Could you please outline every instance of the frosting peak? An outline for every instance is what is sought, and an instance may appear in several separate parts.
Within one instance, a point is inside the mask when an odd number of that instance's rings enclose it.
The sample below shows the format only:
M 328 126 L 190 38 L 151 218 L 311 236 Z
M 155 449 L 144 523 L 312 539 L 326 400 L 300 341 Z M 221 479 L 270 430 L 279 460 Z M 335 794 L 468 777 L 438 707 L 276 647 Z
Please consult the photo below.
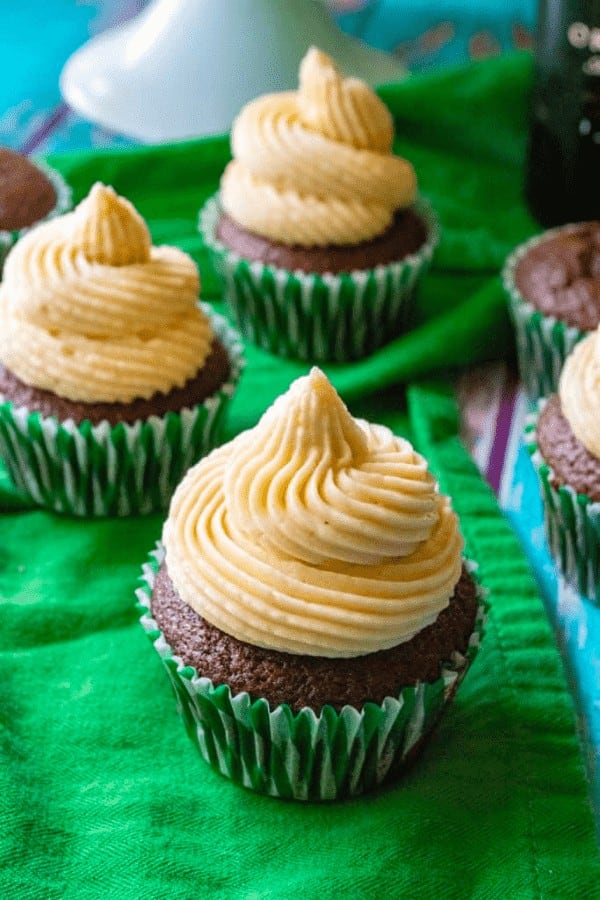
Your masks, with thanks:
M 298 111 L 303 124 L 335 141 L 344 142 L 358 148 L 379 150 L 384 153 L 391 153 L 393 138 L 393 120 L 386 106 L 363 80 L 355 78 L 344 78 L 331 58 L 313 46 L 302 60 L 299 72 Z
M 97 182 L 92 187 L 87 197 L 78 205 L 73 214 L 73 223 L 71 237 L 74 244 L 79 246 L 88 261 L 113 266 L 122 266 L 131 264 L 148 262 L 151 254 L 151 238 L 147 225 L 134 207 L 127 199 L 116 194 L 113 188 Z
M 193 259 L 175 247 L 152 247 L 147 225 L 130 202 L 98 183 L 73 212 L 44 223 L 27 233 L 13 248 L 6 259 L 0 293 L 0 360 L 24 382 L 72 400 L 87 402 L 127 402 L 183 386 L 204 365 L 213 338 L 209 321 L 198 307 L 199 275 Z
M 284 419 L 289 425 L 291 446 L 303 452 L 306 446 L 317 452 L 322 463 L 337 469 L 354 462 L 361 462 L 367 454 L 368 442 L 364 433 L 350 413 L 323 372 L 314 366 L 308 375 L 297 379 L 291 386 L 288 393 L 279 397 L 263 417 L 255 432 L 265 439 L 259 443 L 264 447 L 270 445 L 277 446 L 279 427 Z
M 448 603 L 460 574 L 462 542 L 448 499 L 440 495 L 422 457 L 388 429 L 353 418 L 323 374 L 317 369 L 299 380 L 265 413 L 257 425 L 212 453 L 189 472 L 175 493 L 163 534 L 169 573 L 182 599 L 212 624 L 241 640 L 284 652 L 326 656 L 356 656 L 395 646 L 431 623 Z
M 350 245 L 371 239 L 384 231 L 391 223 L 396 211 L 411 204 L 416 194 L 416 177 L 411 163 L 392 154 L 393 125 L 390 113 L 373 91 L 361 80 L 342 76 L 329 56 L 312 47 L 301 62 L 299 90 L 261 96 L 245 106 L 233 124 L 231 141 L 234 160 L 227 166 L 221 181 L 221 202 L 227 214 L 246 230 L 279 242 L 309 246 L 334 244 Z

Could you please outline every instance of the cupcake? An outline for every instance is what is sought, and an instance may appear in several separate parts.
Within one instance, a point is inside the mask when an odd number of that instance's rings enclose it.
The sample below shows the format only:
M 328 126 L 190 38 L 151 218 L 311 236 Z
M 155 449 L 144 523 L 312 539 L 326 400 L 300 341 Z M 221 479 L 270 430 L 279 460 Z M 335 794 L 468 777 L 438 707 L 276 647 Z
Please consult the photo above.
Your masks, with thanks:
M 584 222 L 555 228 L 531 239 L 517 248 L 508 259 L 503 270 L 503 279 L 509 302 L 509 311 L 515 327 L 520 375 L 530 398 L 537 399 L 556 391 L 563 363 L 575 344 L 600 325 L 600 222 Z
M 268 795 L 305 800 L 326 800 L 352 796 L 372 788 L 399 771 L 415 755 L 456 690 L 480 641 L 483 615 L 481 593 L 462 554 L 463 543 L 449 499 L 440 494 L 423 458 L 387 428 L 353 418 L 321 371 L 314 368 L 274 402 L 255 427 L 217 449 L 189 471 L 173 496 L 160 547 L 146 567 L 140 597 L 142 622 L 171 677 L 187 729 L 206 762 L 233 781 Z
M 198 305 L 199 275 L 193 260 L 178 248 L 152 245 L 147 225 L 131 204 L 108 187 L 97 183 L 76 210 L 36 227 L 19 240 L 7 257 L 0 293 L 0 453 L 16 486 L 38 503 L 57 511 L 83 515 L 124 515 L 164 509 L 184 471 L 217 443 L 224 410 L 240 371 L 239 341 L 224 320 Z
M 41 162 L 34 163 L 22 155 L 5 147 L 0 147 L 0 273 L 6 255 L 19 236 L 32 226 L 51 217 L 66 212 L 71 206 L 71 191 L 59 173 Z
M 539 402 L 537 413 L 532 416 L 527 429 L 527 442 L 540 483 L 547 539 L 551 551 L 566 579 L 589 599 L 600 601 L 600 327 L 579 342 L 567 358 L 560 379 L 558 392 Z
M 400 334 L 408 320 L 415 284 L 430 262 L 439 229 L 430 206 L 417 196 L 417 181 L 412 164 L 392 153 L 393 120 L 386 106 L 362 80 L 343 77 L 328 56 L 314 48 L 309 50 L 300 66 L 299 90 L 262 96 L 245 107 L 233 124 L 231 143 L 233 159 L 222 175 L 219 194 L 209 199 L 200 214 L 200 231 L 223 281 L 225 297 L 244 336 L 273 353 L 302 359 L 343 361 L 362 357 Z

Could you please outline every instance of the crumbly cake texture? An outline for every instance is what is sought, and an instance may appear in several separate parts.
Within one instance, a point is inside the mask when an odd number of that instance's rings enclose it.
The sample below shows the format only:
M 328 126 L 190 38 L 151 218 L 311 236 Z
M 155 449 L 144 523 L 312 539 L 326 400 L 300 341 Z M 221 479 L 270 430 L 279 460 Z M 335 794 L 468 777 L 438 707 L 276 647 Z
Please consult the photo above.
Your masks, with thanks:
M 584 331 L 593 330 L 600 321 L 600 221 L 583 223 L 577 228 L 569 227 L 535 243 L 521 258 L 515 269 L 515 284 L 522 296 L 544 315 L 554 317 Z
M 427 230 L 422 219 L 413 208 L 397 211 L 392 223 L 381 235 L 356 245 L 333 245 L 318 247 L 295 246 L 273 241 L 244 229 L 225 213 L 221 215 L 216 232 L 218 239 L 241 257 L 291 271 L 337 274 L 369 269 L 403 259 L 417 251 L 426 242 Z
M 552 482 L 554 486 L 569 485 L 576 493 L 586 495 L 593 501 L 600 501 L 600 460 L 587 450 L 574 434 L 562 410 L 559 396 L 555 394 L 550 397 L 539 417 L 536 432 L 538 446 L 545 461 L 552 469 Z
M 478 603 L 475 583 L 464 567 L 449 604 L 439 615 L 435 622 L 421 631 L 410 640 L 391 649 L 353 658 L 337 659 L 284 653 L 260 648 L 237 640 L 209 624 L 180 599 L 163 562 L 155 580 L 151 602 L 152 615 L 173 651 L 186 665 L 195 667 L 198 676 L 210 678 L 214 685 L 227 684 L 233 694 L 246 691 L 254 698 L 265 697 L 272 708 L 285 702 L 295 712 L 306 706 L 318 712 L 326 703 L 339 710 L 346 704 L 359 709 L 367 702 L 381 704 L 386 696 L 397 696 L 403 688 L 421 681 L 433 682 L 440 676 L 442 664 L 450 659 L 455 651 L 465 653 L 473 630 Z
M 5 147 L 0 147 L 0 230 L 12 231 L 27 227 L 42 219 L 50 213 L 57 201 L 56 191 L 50 180 L 43 171 L 22 155 Z
M 231 370 L 228 354 L 222 343 L 215 337 L 209 355 L 200 370 L 180 388 L 174 388 L 166 393 L 156 393 L 148 399 L 137 399 L 128 403 L 111 402 L 97 403 L 86 403 L 68 400 L 52 392 L 27 385 L 0 363 L 0 393 L 5 401 L 11 401 L 15 407 L 25 407 L 32 411 L 37 411 L 46 416 L 54 416 L 61 421 L 72 420 L 77 424 L 85 420 L 96 424 L 107 420 L 112 426 L 121 422 L 131 423 L 154 416 L 160 416 L 199 404 L 209 397 L 227 380 Z

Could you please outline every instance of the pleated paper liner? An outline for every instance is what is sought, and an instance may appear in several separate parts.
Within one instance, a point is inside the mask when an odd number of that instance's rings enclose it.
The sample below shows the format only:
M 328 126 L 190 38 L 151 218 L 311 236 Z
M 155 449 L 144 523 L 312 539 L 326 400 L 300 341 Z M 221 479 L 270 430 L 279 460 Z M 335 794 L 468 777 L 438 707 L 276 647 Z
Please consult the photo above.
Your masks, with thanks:
M 545 404 L 543 399 L 538 402 L 537 410 L 528 417 L 525 432 L 525 441 L 539 481 L 543 507 L 545 532 L 549 549 L 566 580 L 588 599 L 600 604 L 600 502 L 594 502 L 588 496 L 578 493 L 568 485 L 555 486 L 553 471 L 543 457 L 537 442 L 536 431 L 538 418 Z
M 535 236 L 517 247 L 507 259 L 502 272 L 503 285 L 508 299 L 508 308 L 515 330 L 518 363 L 521 380 L 529 398 L 534 401 L 557 391 L 561 371 L 565 360 L 576 344 L 589 333 L 570 325 L 554 316 L 544 314 L 525 299 L 516 286 L 515 271 L 520 261 L 530 250 L 546 240 L 562 233 L 567 233 L 578 228 L 578 223 L 546 230 L 543 234 Z
M 425 200 L 419 199 L 415 205 L 427 228 L 428 238 L 419 250 L 400 261 L 366 270 L 335 275 L 294 272 L 244 259 L 221 243 L 216 236 L 216 228 L 221 213 L 217 195 L 207 201 L 200 214 L 199 228 L 206 246 L 211 252 L 214 265 L 223 282 L 225 299 L 241 332 L 247 339 L 264 349 L 281 356 L 316 361 L 347 361 L 363 357 L 401 334 L 410 320 L 412 299 L 416 284 L 428 267 L 439 238 L 439 225 L 433 210 Z
M 155 575 L 164 559 L 164 549 L 159 546 L 144 565 L 140 588 L 136 591 L 141 624 L 162 660 L 175 692 L 178 708 L 188 734 L 207 763 L 232 781 L 257 792 L 275 797 L 307 801 L 330 801 L 354 796 L 373 789 L 401 770 L 417 753 L 455 693 L 480 645 L 486 618 L 484 591 L 478 584 L 479 607 L 474 630 L 465 656 L 455 652 L 453 659 L 444 665 L 441 677 L 432 683 L 420 683 L 403 689 L 398 697 L 386 697 L 381 705 L 367 702 L 361 710 L 347 705 L 339 712 L 327 704 L 317 713 L 308 707 L 295 714 L 285 703 L 271 709 L 266 699 L 253 700 L 246 691 L 233 695 L 227 685 L 214 686 L 208 677 L 198 677 L 195 669 L 173 654 L 151 613 L 151 598 Z
M 0 277 L 3 269 L 4 262 L 8 253 L 18 238 L 34 227 L 57 216 L 64 214 L 72 208 L 72 194 L 71 189 L 60 173 L 52 168 L 42 161 L 30 160 L 44 174 L 53 185 L 56 196 L 55 206 L 47 215 L 32 225 L 21 229 L 13 230 L 0 230 Z
M 231 365 L 230 375 L 214 394 L 196 406 L 135 422 L 112 425 L 105 421 L 93 426 L 88 420 L 76 425 L 72 420 L 61 421 L 21 407 L 16 409 L 11 402 L 0 402 L 0 454 L 16 487 L 40 505 L 58 512 L 82 516 L 123 516 L 148 513 L 165 509 L 175 488 L 189 467 L 220 443 L 224 414 L 242 369 L 242 349 L 239 337 L 223 318 L 201 304 L 210 321 L 214 332 L 226 349 Z

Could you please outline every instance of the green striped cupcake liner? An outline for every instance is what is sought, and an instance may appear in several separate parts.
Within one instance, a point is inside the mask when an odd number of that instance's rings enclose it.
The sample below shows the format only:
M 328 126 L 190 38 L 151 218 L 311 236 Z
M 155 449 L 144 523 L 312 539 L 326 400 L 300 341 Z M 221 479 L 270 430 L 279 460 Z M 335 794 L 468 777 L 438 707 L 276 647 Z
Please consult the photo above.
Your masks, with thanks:
M 475 627 L 465 655 L 455 653 L 435 682 L 417 684 L 403 689 L 397 697 L 386 697 L 381 705 L 367 702 L 361 710 L 347 705 L 339 712 L 327 704 L 318 713 L 307 707 L 296 713 L 283 703 L 272 709 L 266 699 L 253 700 L 247 692 L 233 694 L 227 685 L 214 686 L 209 678 L 197 676 L 196 670 L 173 653 L 151 613 L 151 598 L 155 575 L 164 560 L 164 550 L 159 544 L 145 565 L 136 594 L 141 624 L 164 664 L 174 690 L 178 708 L 187 732 L 205 761 L 213 768 L 237 784 L 268 796 L 305 801 L 330 801 L 354 796 L 373 789 L 398 772 L 410 762 L 454 695 L 480 645 L 486 619 L 485 590 L 478 584 L 479 606 Z M 471 572 L 477 567 L 469 562 Z
M 40 160 L 30 160 L 34 165 L 43 172 L 52 184 L 56 194 L 56 202 L 54 208 L 42 219 L 31 226 L 18 230 L 0 230 L 0 276 L 6 257 L 17 239 L 33 227 L 70 210 L 72 205 L 72 194 L 70 186 L 66 183 L 61 174 Z
M 502 272 L 503 286 L 508 299 L 508 309 L 515 331 L 518 364 L 521 380 L 528 396 L 533 401 L 556 392 L 561 371 L 565 360 L 576 344 L 589 333 L 568 324 L 553 316 L 544 314 L 525 299 L 516 286 L 515 271 L 521 259 L 533 248 L 542 242 L 559 234 L 571 231 L 579 227 L 576 223 L 548 230 L 519 245 L 507 259 Z
M 592 501 L 588 496 L 578 493 L 568 485 L 557 485 L 553 470 L 543 457 L 537 442 L 536 431 L 538 418 L 545 404 L 543 399 L 538 401 L 537 410 L 529 415 L 525 428 L 525 443 L 538 478 L 543 506 L 545 533 L 549 549 L 566 580 L 588 599 L 600 604 L 600 502 Z
M 363 357 L 402 333 L 409 323 L 415 286 L 428 267 L 439 238 L 439 224 L 431 206 L 422 198 L 414 205 L 427 226 L 428 238 L 419 250 L 400 261 L 366 270 L 335 275 L 294 272 L 244 259 L 221 243 L 216 236 L 216 228 L 221 212 L 217 195 L 207 201 L 200 214 L 199 227 L 206 247 L 211 251 L 214 265 L 223 282 L 225 299 L 242 334 L 259 347 L 281 356 L 316 361 L 347 361 Z
M 205 305 L 200 306 L 209 317 L 213 330 L 228 352 L 231 368 L 228 380 L 211 396 L 196 406 L 138 421 L 132 424 L 122 423 L 112 426 L 106 421 L 94 425 L 86 420 L 77 425 L 71 420 L 60 421 L 54 416 L 47 417 L 23 407 L 17 408 L 0 396 L 0 454 L 16 487 L 38 504 L 58 512 L 81 516 L 124 516 L 149 513 L 165 509 L 175 488 L 188 468 L 220 442 L 225 411 L 242 369 L 242 349 L 239 337 L 222 317 L 215 314 Z

